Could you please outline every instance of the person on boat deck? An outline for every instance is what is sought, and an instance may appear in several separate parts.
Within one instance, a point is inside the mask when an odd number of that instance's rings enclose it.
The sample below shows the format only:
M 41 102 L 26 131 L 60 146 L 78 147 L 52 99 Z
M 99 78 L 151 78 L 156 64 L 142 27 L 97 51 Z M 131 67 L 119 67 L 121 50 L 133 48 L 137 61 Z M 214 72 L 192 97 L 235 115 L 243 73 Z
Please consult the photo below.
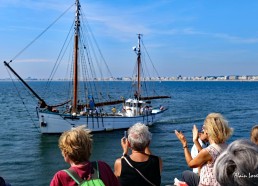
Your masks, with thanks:
M 160 110 L 164 110 L 164 108 L 161 104 L 160 106 Z
M 99 112 L 100 114 L 100 109 L 97 107 L 96 107 L 94 112 L 98 117 Z
M 148 115 L 149 111 L 149 106 L 145 106 L 143 109 L 144 111 L 144 115 Z
M 200 180 L 198 185 L 193 178 L 191 181 L 185 181 L 189 186 L 196 185 L 202 186 L 206 185 L 211 186 L 219 186 L 219 184 L 216 180 L 215 176 L 213 172 L 213 167 L 215 162 L 217 158 L 227 146 L 226 141 L 233 133 L 233 129 L 228 127 L 228 123 L 221 114 L 217 113 L 211 113 L 205 118 L 203 128 L 205 133 L 207 134 L 210 145 L 206 148 L 202 149 L 195 158 L 192 158 L 190 152 L 188 148 L 187 141 L 183 133 L 175 130 L 175 134 L 180 141 L 182 143 L 186 161 L 189 167 L 193 168 L 198 167 L 202 167 L 200 173 Z M 198 130 L 195 124 L 192 131 L 193 133 L 193 141 L 198 140 Z M 182 178 L 185 180 L 189 180 L 191 179 Z M 196 173 L 191 173 L 194 174 Z
M 134 96 L 135 99 L 139 98 L 138 97 L 138 93 L 139 92 L 135 91 Z
M 113 114 L 114 116 L 117 111 L 115 107 L 114 106 L 111 110 Z
M 92 173 L 90 158 L 92 150 L 92 138 L 91 131 L 85 128 L 85 126 L 80 126 L 71 129 L 71 130 L 65 132 L 60 136 L 59 141 L 59 147 L 63 156 L 65 161 L 70 165 L 69 169 L 75 171 L 81 179 L 86 179 L 90 177 Z M 97 161 L 99 169 L 99 176 L 105 185 L 106 186 L 118 186 L 119 184 L 117 179 L 109 165 L 102 161 Z M 77 185 L 75 181 L 64 171 L 60 169 L 54 176 L 49 186 L 72 186 Z
M 69 105 L 69 109 L 68 112 L 71 113 L 72 109 L 72 105 Z
M 140 109 L 140 113 L 141 115 L 144 114 L 144 107 L 141 106 Z
M 89 104 L 90 110 L 94 110 L 95 104 L 93 99 L 90 99 Z
M 121 144 L 123 151 L 123 156 L 115 160 L 114 167 L 114 173 L 118 178 L 121 186 L 130 186 L 135 185 L 144 186 L 155 185 L 157 186 L 161 184 L 162 161 L 160 157 L 152 155 L 149 147 L 152 135 L 149 131 L 147 126 L 141 123 L 137 123 L 128 129 L 128 140 L 124 136 L 121 140 Z M 131 155 L 127 155 L 130 147 L 131 151 Z M 134 168 L 132 168 L 129 164 L 130 163 Z M 135 167 L 138 171 L 134 169 Z
M 253 127 L 250 134 L 250 140 L 257 145 L 258 145 L 258 125 L 257 125 L 253 126 Z

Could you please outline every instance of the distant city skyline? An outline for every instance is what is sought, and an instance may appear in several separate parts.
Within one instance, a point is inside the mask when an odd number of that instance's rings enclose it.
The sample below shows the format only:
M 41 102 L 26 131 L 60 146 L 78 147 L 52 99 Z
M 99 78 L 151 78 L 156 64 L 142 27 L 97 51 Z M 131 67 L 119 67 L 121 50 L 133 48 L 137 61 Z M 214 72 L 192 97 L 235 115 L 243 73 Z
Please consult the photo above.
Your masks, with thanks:
M 130 77 L 134 68 L 135 56 L 131 48 L 137 44 L 136 33 L 142 33 L 144 41 L 151 58 L 161 77 L 176 77 L 180 75 L 185 77 L 204 76 L 249 75 L 258 75 L 258 24 L 256 24 L 258 17 L 258 1 L 254 0 L 246 1 L 242 0 L 236 1 L 230 0 L 226 1 L 204 0 L 197 1 L 165 0 L 120 1 L 116 0 L 108 1 L 80 0 L 97 41 L 114 77 Z M 0 66 L 0 79 L 9 78 L 8 72 L 4 67 L 3 61 L 9 61 L 62 13 L 66 9 L 73 4 L 75 0 L 36 0 L 11 0 L 9 1 L 1 1 L 0 6 Z M 60 47 L 53 42 L 65 34 L 63 26 L 53 28 L 58 32 L 58 37 L 50 34 L 50 38 L 43 37 L 43 41 L 38 42 L 39 48 L 34 45 L 17 58 L 12 65 L 23 78 L 31 77 L 36 78 L 48 78 L 58 54 Z M 69 24 L 71 18 L 66 17 L 62 25 Z M 62 76 L 57 74 L 57 78 Z
M 145 81 L 258 81 L 258 75 L 236 75 L 216 76 L 194 76 L 192 77 L 188 76 L 184 76 L 178 75 L 180 76 L 172 77 L 174 76 L 168 77 L 142 77 L 141 79 Z M 86 81 L 135 81 L 135 77 L 105 77 L 101 78 L 95 78 L 89 79 Z M 26 81 L 48 81 L 48 79 L 44 78 L 40 78 L 28 77 L 23 79 Z M 62 78 L 58 78 L 54 79 L 51 80 L 55 81 L 69 81 L 72 79 Z M 15 79 L 5 78 L 0 79 L 0 81 L 12 81 Z M 18 80 L 18 77 L 17 79 L 14 80 Z

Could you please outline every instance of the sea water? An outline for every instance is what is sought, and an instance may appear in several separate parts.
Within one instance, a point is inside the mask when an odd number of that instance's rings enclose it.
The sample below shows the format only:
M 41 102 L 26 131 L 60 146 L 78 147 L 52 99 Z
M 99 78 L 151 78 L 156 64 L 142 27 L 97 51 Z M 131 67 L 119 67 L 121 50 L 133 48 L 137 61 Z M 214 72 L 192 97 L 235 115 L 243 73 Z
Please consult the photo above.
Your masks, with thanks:
M 234 133 L 228 142 L 241 138 L 249 138 L 251 127 L 258 122 L 258 82 L 162 82 L 157 90 L 162 94 L 168 93 L 173 97 L 167 102 L 169 109 L 161 120 L 149 129 L 153 134 L 153 138 L 150 146 L 152 153 L 161 157 L 163 161 L 162 185 L 172 184 L 175 177 L 180 178 L 181 172 L 188 169 L 185 161 L 183 149 L 181 144 L 174 134 L 174 130 L 182 130 L 188 139 L 189 148 L 192 144 L 192 127 L 195 123 L 200 130 L 206 115 L 212 112 L 218 112 L 223 114 L 229 122 L 230 126 L 234 128 Z M 4 81 L 0 83 L 0 155 L 0 175 L 14 186 L 32 185 L 41 186 L 45 186 L 49 184 L 53 176 L 58 170 L 70 167 L 64 161 L 58 148 L 58 141 L 59 135 L 43 135 L 38 132 L 37 126 L 37 118 L 35 112 L 37 99 L 28 99 L 31 94 L 27 91 L 20 91 L 20 86 L 15 83 Z M 106 162 L 113 168 L 114 161 L 122 155 L 122 150 L 120 144 L 120 140 L 123 136 L 124 130 L 118 130 L 105 133 L 96 133 L 93 137 L 94 140 L 91 160 L 102 160 Z M 114 82 L 113 86 L 118 97 L 125 91 L 130 82 Z M 36 90 L 41 90 L 44 86 L 44 82 L 30 82 L 30 85 Z M 55 82 L 54 86 L 57 92 L 62 86 L 63 82 Z M 61 93 L 53 93 L 52 96 L 54 101 L 59 99 Z M 162 88 L 165 84 L 166 89 Z

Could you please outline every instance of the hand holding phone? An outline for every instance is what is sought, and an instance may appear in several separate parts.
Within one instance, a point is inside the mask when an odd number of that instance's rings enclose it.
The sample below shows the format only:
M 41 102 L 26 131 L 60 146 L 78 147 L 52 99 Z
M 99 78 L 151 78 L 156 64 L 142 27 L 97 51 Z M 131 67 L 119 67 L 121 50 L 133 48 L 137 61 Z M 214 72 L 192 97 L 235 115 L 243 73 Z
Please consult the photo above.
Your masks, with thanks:
M 127 142 L 128 135 L 127 131 L 124 131 L 124 136 L 121 140 L 121 144 L 123 151 L 123 156 L 125 156 L 128 152 L 128 140 Z

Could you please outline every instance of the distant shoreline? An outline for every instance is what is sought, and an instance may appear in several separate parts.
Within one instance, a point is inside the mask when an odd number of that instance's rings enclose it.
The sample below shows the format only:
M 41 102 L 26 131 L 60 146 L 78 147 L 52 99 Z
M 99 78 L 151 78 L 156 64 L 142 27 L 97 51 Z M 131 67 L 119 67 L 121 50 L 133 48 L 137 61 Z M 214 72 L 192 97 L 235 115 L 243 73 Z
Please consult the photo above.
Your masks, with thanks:
M 146 80 L 144 81 L 154 82 L 158 81 L 163 82 L 258 82 L 258 79 L 250 80 Z M 26 82 L 44 82 L 49 81 L 46 79 L 25 79 Z M 122 82 L 129 82 L 133 80 L 90 80 L 93 81 L 99 81 Z M 0 82 L 3 82 L 20 81 L 16 79 L 10 80 L 12 79 L 0 79 Z M 70 80 L 57 79 L 55 80 L 50 80 L 53 81 L 57 81 L 55 82 L 61 81 L 59 82 L 72 81 Z
M 254 81 L 258 81 L 258 75 L 235 75 L 215 76 L 191 76 L 193 77 L 188 76 L 184 76 L 178 75 L 180 76 L 162 77 L 142 77 L 142 81 L 217 81 L 229 81 L 231 82 L 236 81 L 240 82 L 239 81 L 245 82 L 246 81 L 250 82 Z M 88 81 L 135 81 L 135 78 L 129 77 L 106 77 L 104 78 L 96 78 L 88 79 Z M 50 81 L 46 78 L 38 78 L 28 77 L 23 79 L 26 81 Z M 52 81 L 71 81 L 70 79 L 62 78 L 57 78 L 55 79 L 50 80 Z M 9 81 L 18 80 L 15 78 L 16 79 L 7 78 L 2 78 L 0 81 Z

